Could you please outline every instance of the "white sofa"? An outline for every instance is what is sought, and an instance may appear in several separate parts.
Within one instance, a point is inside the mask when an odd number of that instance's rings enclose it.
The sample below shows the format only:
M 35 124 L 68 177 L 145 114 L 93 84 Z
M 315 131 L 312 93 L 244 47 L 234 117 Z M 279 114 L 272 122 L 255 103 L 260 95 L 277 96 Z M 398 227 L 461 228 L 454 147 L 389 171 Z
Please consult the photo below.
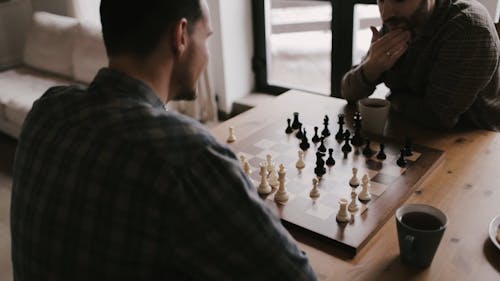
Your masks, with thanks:
M 34 12 L 31 27 L 27 34 L 23 58 L 23 64 L 7 70 L 0 72 L 0 131 L 18 139 L 24 121 L 34 101 L 40 97 L 48 88 L 57 85 L 73 84 L 77 83 L 86 84 L 90 83 L 98 70 L 108 64 L 99 23 L 81 22 L 74 18 L 56 15 L 45 12 Z

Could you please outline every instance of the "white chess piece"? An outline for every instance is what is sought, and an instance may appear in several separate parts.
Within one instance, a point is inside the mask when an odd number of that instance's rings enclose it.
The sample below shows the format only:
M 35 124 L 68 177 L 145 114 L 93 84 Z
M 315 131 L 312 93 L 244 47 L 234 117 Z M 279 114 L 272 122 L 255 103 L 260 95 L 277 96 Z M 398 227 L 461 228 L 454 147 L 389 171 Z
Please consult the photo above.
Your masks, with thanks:
M 235 142 L 236 141 L 236 137 L 234 133 L 234 128 L 235 127 L 231 126 L 229 128 L 229 135 L 227 141 L 229 143 Z
M 269 173 L 269 177 L 268 181 L 270 185 L 274 188 L 278 187 L 279 185 L 279 176 L 274 165 L 271 166 L 271 171 Z
M 301 150 L 298 151 L 299 158 L 296 164 L 296 168 L 301 169 L 303 169 L 305 167 L 304 156 L 304 152 Z
M 246 155 L 241 154 L 239 157 L 242 168 L 247 160 L 245 156 Z
M 261 181 L 258 187 L 258 193 L 264 195 L 268 194 L 272 192 L 272 189 L 270 185 L 268 184 L 267 179 L 267 174 L 266 167 L 265 163 L 261 163 L 260 166 L 260 171 Z
M 352 168 L 353 175 L 349 182 L 349 185 L 353 187 L 355 187 L 359 186 L 359 181 L 357 177 L 358 169 L 354 167 L 355 168 Z
M 351 218 L 351 216 L 347 209 L 347 205 L 348 201 L 344 198 L 343 198 L 339 200 L 339 204 L 340 206 L 339 211 L 336 217 L 336 220 L 339 222 L 349 222 Z
M 351 192 L 351 201 L 348 207 L 348 210 L 351 212 L 355 212 L 359 210 L 359 208 L 357 204 L 357 195 L 355 191 Z
M 286 179 L 285 180 L 286 174 L 286 170 L 283 164 L 281 164 L 280 163 L 278 175 L 279 173 L 279 188 L 275 195 L 274 199 L 277 203 L 281 204 L 285 204 L 289 199 L 288 193 L 285 187 L 285 183 Z
M 245 173 L 249 178 L 250 176 L 250 175 L 252 172 L 250 165 L 248 162 L 249 161 L 245 161 L 243 165 L 243 169 Z
M 313 187 L 309 194 L 312 199 L 317 199 L 320 195 L 320 193 L 318 187 L 318 182 L 317 178 L 313 178 L 312 183 L 313 181 Z
M 358 198 L 362 201 L 367 201 L 371 200 L 370 187 L 371 186 L 369 177 L 365 174 L 362 179 L 362 191 L 359 193 Z
M 268 154 L 266 156 L 266 164 L 267 162 L 266 166 L 267 172 L 270 173 L 275 165 L 274 166 L 274 162 L 272 158 L 272 155 Z

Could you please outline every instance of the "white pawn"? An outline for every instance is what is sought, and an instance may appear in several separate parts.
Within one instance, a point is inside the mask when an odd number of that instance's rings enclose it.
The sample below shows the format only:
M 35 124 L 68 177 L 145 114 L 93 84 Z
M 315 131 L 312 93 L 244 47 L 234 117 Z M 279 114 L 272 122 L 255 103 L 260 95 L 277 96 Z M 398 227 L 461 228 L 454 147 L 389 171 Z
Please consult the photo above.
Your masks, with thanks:
M 299 158 L 296 164 L 296 168 L 301 169 L 303 169 L 305 167 L 304 156 L 304 152 L 301 150 L 298 151 Z
M 229 128 L 229 136 L 227 140 L 228 143 L 231 143 L 236 141 L 236 137 L 234 133 L 234 128 L 235 127 L 231 126 Z
M 239 157 L 242 168 L 244 165 L 244 164 L 247 160 L 245 156 L 246 155 L 241 154 Z
M 246 175 L 250 177 L 250 175 L 252 172 L 250 165 L 248 162 L 249 161 L 245 161 L 243 165 L 243 169 Z
M 266 165 L 267 172 L 270 173 L 275 165 L 274 166 L 274 162 L 271 155 L 269 154 L 267 154 L 266 157 L 267 164 Z
M 336 217 L 336 220 L 339 222 L 349 222 L 351 218 L 351 216 L 347 209 L 347 205 L 348 201 L 344 198 L 342 198 L 341 200 L 340 198 L 339 204 L 340 206 L 339 211 Z
M 358 198 L 362 201 L 367 201 L 371 200 L 370 187 L 371 186 L 369 177 L 365 174 L 362 179 L 362 191 L 359 193 Z
M 359 208 L 357 204 L 357 195 L 355 191 L 351 192 L 351 201 L 348 207 L 348 210 L 351 212 L 355 212 L 359 210 Z
M 287 202 L 289 198 L 288 193 L 285 187 L 285 184 L 286 170 L 283 164 L 280 164 L 279 168 L 280 168 L 278 173 L 279 175 L 279 188 L 275 195 L 274 200 L 278 203 L 283 205 Z
M 268 184 L 267 179 L 267 174 L 266 167 L 265 163 L 261 163 L 260 166 L 260 171 L 261 181 L 258 187 L 258 193 L 264 195 L 268 194 L 272 192 L 272 189 L 270 185 Z
M 279 176 L 276 170 L 274 165 L 272 165 L 271 168 L 271 170 L 269 174 L 269 184 L 274 188 L 278 187 L 279 183 L 279 179 L 278 178 Z
M 349 182 L 349 185 L 352 187 L 358 187 L 359 185 L 359 179 L 357 177 L 358 169 L 354 167 L 353 169 L 352 167 L 352 171 L 353 175 Z
M 312 183 L 313 181 L 313 188 L 310 192 L 310 194 L 309 194 L 312 199 L 317 199 L 320 195 L 320 193 L 318 189 L 318 182 L 317 178 L 313 178 Z

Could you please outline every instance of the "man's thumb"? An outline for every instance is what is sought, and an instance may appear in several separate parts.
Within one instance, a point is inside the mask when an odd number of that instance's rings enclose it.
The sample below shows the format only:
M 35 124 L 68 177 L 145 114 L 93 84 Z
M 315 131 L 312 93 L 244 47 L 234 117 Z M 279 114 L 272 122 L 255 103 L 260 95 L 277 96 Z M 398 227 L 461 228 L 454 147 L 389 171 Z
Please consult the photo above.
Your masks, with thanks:
M 376 27 L 372 26 L 370 26 L 370 28 L 372 32 L 372 38 L 371 42 L 373 42 L 377 40 L 381 37 L 379 32 Z

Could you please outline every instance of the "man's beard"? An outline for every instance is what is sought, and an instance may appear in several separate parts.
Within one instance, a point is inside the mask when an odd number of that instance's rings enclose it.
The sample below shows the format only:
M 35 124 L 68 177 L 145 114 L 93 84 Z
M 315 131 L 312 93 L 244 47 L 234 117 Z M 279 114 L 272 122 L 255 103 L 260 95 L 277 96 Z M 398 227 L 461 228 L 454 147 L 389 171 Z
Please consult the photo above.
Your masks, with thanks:
M 185 89 L 181 91 L 180 91 L 178 95 L 173 98 L 174 101 L 192 101 L 196 99 L 197 97 L 197 93 L 196 89 Z
M 387 31 L 391 31 L 397 29 L 401 29 L 410 31 L 413 36 L 417 28 L 422 28 L 425 23 L 427 19 L 427 15 L 428 1 L 426 0 L 422 0 L 420 4 L 417 8 L 414 13 L 407 18 L 399 17 L 392 17 L 387 20 L 383 22 L 383 30 Z

